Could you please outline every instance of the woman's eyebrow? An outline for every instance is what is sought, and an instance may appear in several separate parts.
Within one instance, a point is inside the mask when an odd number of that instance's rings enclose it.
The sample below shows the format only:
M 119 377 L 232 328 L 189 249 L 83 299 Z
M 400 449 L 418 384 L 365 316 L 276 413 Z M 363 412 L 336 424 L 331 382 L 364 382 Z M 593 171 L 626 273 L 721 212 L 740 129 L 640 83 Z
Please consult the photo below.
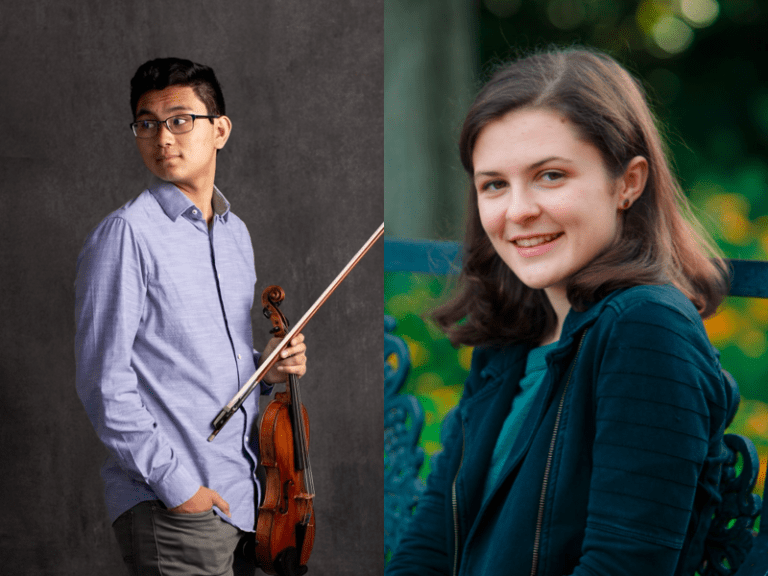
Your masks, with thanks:
M 556 156 L 550 156 L 534 163 L 527 167 L 528 170 L 534 170 L 551 161 L 559 161 L 571 164 L 574 163 L 569 159 L 564 157 Z M 503 175 L 500 172 L 492 170 L 486 171 L 481 171 L 473 173 L 473 177 L 486 176 L 495 177 Z
M 473 175 L 474 177 L 483 176 L 487 176 L 494 177 L 501 176 L 501 173 L 496 171 L 483 171 L 479 172 L 475 172 Z
M 555 160 L 564 162 L 568 163 L 572 163 L 572 161 L 566 158 L 557 156 L 552 156 L 536 162 L 530 165 L 529 169 L 535 169 L 551 161 Z

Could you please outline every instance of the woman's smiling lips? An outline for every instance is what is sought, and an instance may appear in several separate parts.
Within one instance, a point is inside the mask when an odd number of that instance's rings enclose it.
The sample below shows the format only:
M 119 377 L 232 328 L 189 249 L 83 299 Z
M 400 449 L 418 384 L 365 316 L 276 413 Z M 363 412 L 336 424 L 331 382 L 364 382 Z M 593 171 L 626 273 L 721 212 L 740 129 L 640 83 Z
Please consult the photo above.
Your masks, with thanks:
M 551 250 L 556 245 L 558 240 L 564 235 L 562 231 L 557 233 L 536 235 L 518 236 L 514 237 L 510 240 L 515 246 L 519 254 L 524 257 L 531 257 L 541 255 Z

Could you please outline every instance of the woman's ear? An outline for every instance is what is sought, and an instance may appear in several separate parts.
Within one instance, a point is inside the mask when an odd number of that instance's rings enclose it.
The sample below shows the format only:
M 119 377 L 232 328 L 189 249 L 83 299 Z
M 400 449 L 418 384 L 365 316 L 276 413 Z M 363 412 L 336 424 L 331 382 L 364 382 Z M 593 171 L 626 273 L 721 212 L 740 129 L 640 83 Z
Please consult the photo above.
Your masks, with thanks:
M 618 209 L 625 210 L 631 206 L 640 196 L 644 191 L 648 175 L 648 163 L 645 157 L 641 156 L 636 156 L 630 160 L 623 175 L 619 177 L 618 183 L 619 187 L 618 200 Z

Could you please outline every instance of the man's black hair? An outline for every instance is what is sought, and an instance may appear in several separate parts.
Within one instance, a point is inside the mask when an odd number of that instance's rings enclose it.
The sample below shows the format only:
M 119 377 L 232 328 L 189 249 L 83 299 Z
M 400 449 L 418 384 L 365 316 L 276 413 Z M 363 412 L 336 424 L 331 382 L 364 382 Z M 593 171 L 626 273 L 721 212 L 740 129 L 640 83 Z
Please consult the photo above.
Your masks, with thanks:
M 176 58 L 159 58 L 147 62 L 139 67 L 131 81 L 131 105 L 132 113 L 135 120 L 138 103 L 142 95 L 152 90 L 162 90 L 169 86 L 190 86 L 194 91 L 196 95 L 205 105 L 209 115 L 225 115 L 225 106 L 223 94 L 220 86 L 213 71 L 210 67 L 195 63 L 189 60 Z

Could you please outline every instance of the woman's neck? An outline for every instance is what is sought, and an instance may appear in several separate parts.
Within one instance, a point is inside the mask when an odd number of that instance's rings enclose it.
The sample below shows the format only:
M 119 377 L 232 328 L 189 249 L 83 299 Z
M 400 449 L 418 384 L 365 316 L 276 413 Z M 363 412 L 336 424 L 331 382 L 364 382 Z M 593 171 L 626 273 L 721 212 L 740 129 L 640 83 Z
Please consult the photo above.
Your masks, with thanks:
M 565 288 L 557 287 L 550 287 L 544 289 L 547 296 L 556 314 L 556 326 L 553 332 L 547 334 L 539 345 L 545 345 L 559 340 L 560 338 L 564 322 L 567 315 L 571 308 L 570 304 L 568 300 Z

